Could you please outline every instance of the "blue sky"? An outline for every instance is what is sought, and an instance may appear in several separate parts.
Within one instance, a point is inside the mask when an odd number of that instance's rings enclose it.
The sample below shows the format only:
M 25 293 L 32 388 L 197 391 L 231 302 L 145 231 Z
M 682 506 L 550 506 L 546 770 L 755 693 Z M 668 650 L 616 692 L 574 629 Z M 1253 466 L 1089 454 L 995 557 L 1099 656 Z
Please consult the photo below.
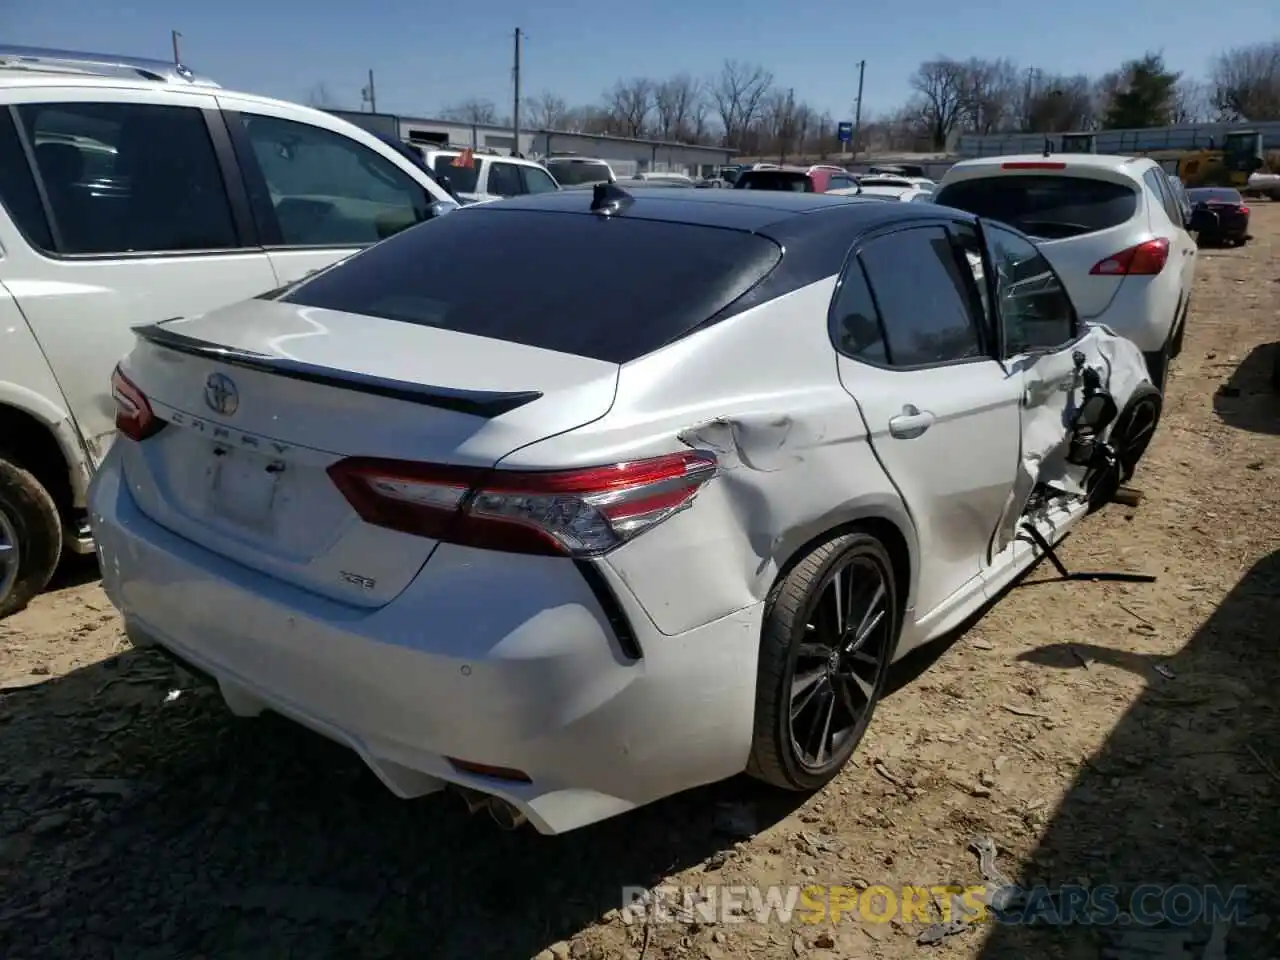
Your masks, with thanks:
M 954 58 L 1006 56 L 1048 72 L 1101 73 L 1149 49 L 1162 49 L 1171 67 L 1201 76 L 1215 51 L 1274 34 L 1280 26 L 1278 0 L 1235 0 L 1229 17 L 1217 16 L 1199 0 L 1084 0 L 987 4 L 947 0 L 854 4 L 829 0 L 778 0 L 605 2 L 506 0 L 436 4 L 413 0 L 377 0 L 345 4 L 295 0 L 234 0 L 188 5 L 165 0 L 0 0 L 0 35 L 15 43 L 169 58 L 171 29 L 180 30 L 182 59 L 227 87 L 301 101 L 322 82 L 342 106 L 358 107 L 367 69 L 375 69 L 379 111 L 430 117 L 446 105 L 472 98 L 490 99 L 509 113 L 512 30 L 519 25 L 528 34 L 522 63 L 526 96 L 550 89 L 572 102 L 593 102 L 620 77 L 712 73 L 727 56 L 763 64 L 800 99 L 847 117 L 856 93 L 856 60 L 867 59 L 864 115 L 891 109 L 909 95 L 908 78 L 919 61 L 943 54 Z

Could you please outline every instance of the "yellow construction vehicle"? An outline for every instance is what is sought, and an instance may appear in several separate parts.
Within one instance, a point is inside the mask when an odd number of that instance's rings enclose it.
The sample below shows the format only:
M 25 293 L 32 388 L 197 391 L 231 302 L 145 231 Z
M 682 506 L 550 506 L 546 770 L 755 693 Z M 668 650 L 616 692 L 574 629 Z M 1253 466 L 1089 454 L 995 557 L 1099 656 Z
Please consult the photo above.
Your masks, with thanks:
M 1239 188 L 1246 185 L 1251 174 L 1267 165 L 1268 155 L 1264 150 L 1262 134 L 1258 130 L 1242 129 L 1225 133 L 1222 146 L 1216 146 L 1211 138 L 1206 147 L 1189 149 L 1173 148 L 1133 151 L 1137 155 L 1148 157 L 1158 162 L 1166 172 L 1177 176 L 1188 186 L 1233 186 Z M 1097 135 L 1092 132 L 1073 132 L 1060 134 L 1060 151 L 1064 153 L 1097 153 Z

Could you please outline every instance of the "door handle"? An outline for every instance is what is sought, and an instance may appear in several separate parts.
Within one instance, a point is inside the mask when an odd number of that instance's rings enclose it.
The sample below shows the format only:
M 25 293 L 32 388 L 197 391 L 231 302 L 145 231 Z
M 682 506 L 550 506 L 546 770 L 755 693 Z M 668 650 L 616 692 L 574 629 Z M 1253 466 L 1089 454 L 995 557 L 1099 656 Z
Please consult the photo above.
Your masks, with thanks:
M 928 411 L 923 412 L 910 403 L 903 407 L 902 413 L 889 420 L 889 429 L 892 436 L 898 439 L 914 439 L 924 434 L 935 421 L 935 416 Z

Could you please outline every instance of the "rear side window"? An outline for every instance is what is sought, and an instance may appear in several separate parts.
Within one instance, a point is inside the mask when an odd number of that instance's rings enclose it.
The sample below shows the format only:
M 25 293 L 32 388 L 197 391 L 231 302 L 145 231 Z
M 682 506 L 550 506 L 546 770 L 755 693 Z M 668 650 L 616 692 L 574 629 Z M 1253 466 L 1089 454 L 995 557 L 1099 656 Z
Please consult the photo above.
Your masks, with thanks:
M 980 217 L 1005 222 L 1034 237 L 1056 239 L 1077 236 L 1118 226 L 1128 221 L 1137 211 L 1137 192 L 1132 187 L 1108 181 L 1072 176 L 1011 175 L 986 177 L 964 180 L 943 186 L 935 195 L 935 202 L 972 213 Z
M 547 164 L 547 168 L 561 186 L 570 186 L 602 182 L 607 182 L 611 179 L 608 165 L 600 162 L 582 161 L 552 161 Z
M 751 189 L 777 191 L 814 192 L 811 179 L 807 174 L 784 171 L 769 171 L 748 171 L 740 175 L 735 186 L 741 189 Z
M 282 299 L 286 302 L 413 323 L 617 363 L 632 361 L 690 333 L 764 278 L 781 259 L 781 249 L 770 240 L 744 232 L 675 223 L 477 206 L 434 220 L 392 238 L 306 281 Z
M 19 105 L 18 113 L 34 157 L 63 253 L 93 255 L 147 252 L 177 252 L 236 248 L 240 245 L 219 165 L 202 111 L 192 107 L 133 103 L 66 102 Z
M 930 226 L 903 230 L 871 240 L 860 253 L 882 321 L 887 341 L 889 362 L 894 366 L 909 367 L 948 363 L 982 357 L 978 328 L 973 312 L 973 276 L 962 272 L 960 256 L 944 227 Z
M 446 177 L 453 190 L 459 193 L 475 193 L 481 161 L 473 158 L 469 165 L 464 165 L 461 161 L 461 155 L 438 154 L 434 159 L 434 172 L 437 176 Z

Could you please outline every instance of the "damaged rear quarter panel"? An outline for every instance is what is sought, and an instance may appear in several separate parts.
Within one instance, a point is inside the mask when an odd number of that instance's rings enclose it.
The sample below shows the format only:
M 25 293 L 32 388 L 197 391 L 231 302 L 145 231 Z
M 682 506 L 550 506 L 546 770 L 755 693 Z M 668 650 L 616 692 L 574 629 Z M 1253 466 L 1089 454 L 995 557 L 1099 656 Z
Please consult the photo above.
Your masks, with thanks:
M 527 447 L 505 460 L 503 466 L 590 465 L 692 448 L 716 452 L 721 472 L 699 493 L 693 505 L 608 555 L 606 561 L 631 590 L 662 634 L 678 634 L 764 600 L 780 569 L 803 544 L 846 522 L 872 517 L 894 522 L 914 555 L 915 535 L 897 494 L 872 453 L 859 409 L 840 383 L 825 325 L 835 278 L 818 282 L 720 323 L 621 368 L 616 403 L 607 417 L 581 428 Z

